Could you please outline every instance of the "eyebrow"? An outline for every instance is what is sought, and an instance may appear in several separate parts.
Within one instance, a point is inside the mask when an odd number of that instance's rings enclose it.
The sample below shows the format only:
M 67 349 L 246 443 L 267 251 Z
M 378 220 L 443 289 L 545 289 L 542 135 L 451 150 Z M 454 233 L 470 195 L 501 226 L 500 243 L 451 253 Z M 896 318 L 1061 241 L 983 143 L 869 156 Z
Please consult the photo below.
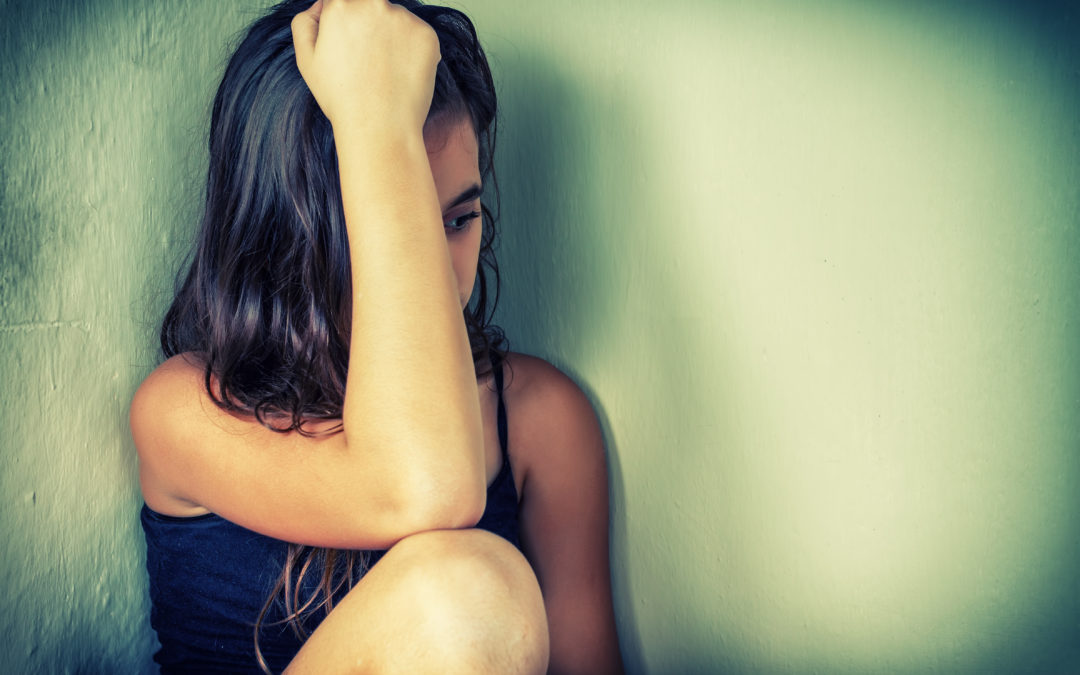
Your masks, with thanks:
M 466 202 L 472 201 L 480 197 L 483 192 L 483 187 L 479 184 L 473 184 L 456 197 L 447 205 L 443 209 L 444 212 Z

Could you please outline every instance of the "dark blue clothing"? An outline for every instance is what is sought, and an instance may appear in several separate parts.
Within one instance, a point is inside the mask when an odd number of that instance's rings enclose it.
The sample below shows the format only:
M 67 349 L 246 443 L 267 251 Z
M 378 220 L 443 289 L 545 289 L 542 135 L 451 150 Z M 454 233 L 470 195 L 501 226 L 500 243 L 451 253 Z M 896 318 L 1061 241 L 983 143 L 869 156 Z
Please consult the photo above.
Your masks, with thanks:
M 153 656 L 163 673 L 261 673 L 254 653 L 254 625 L 282 570 L 289 544 L 245 529 L 212 513 L 184 519 L 156 513 L 144 505 L 140 516 L 146 539 L 152 627 L 156 630 L 162 648 Z M 477 527 L 499 534 L 518 547 L 518 498 L 507 451 L 506 416 L 502 393 L 502 368 L 496 365 L 495 378 L 498 395 L 498 424 L 503 466 L 487 490 L 487 506 Z M 303 644 L 287 625 L 274 623 L 283 619 L 282 602 L 276 602 L 263 620 L 259 643 L 262 654 L 274 672 L 281 672 Z M 308 575 L 297 596 L 306 599 L 321 575 L 321 568 Z M 304 622 L 310 633 L 325 615 L 321 609 Z M 368 551 L 367 566 L 375 564 L 385 551 Z

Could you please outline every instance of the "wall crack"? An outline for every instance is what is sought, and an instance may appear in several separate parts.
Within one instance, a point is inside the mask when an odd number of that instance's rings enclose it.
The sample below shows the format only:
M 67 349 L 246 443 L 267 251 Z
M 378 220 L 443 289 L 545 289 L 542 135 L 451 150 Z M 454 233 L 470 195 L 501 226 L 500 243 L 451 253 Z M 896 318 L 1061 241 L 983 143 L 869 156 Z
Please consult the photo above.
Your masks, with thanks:
M 85 332 L 89 333 L 90 323 L 82 320 L 69 320 L 67 321 L 32 322 L 9 324 L 0 324 L 0 334 L 5 333 L 27 333 L 44 330 L 76 328 Z

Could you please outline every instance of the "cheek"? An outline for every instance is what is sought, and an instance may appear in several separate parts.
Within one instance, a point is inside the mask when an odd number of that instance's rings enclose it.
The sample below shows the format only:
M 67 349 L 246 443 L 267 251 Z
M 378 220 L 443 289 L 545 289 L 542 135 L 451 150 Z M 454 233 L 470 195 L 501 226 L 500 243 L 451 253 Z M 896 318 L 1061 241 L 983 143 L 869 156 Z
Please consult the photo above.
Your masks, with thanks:
M 481 227 L 473 227 L 466 233 L 451 240 L 449 246 L 452 264 L 463 304 L 468 301 L 475 280 L 481 237 Z

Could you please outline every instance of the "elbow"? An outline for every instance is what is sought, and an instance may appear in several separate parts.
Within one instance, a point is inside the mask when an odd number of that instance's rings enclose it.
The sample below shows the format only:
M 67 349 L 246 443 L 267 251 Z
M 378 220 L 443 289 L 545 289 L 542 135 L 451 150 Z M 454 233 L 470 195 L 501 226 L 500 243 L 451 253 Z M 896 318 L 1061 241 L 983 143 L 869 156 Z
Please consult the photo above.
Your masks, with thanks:
M 398 484 L 398 502 L 403 512 L 402 522 L 407 524 L 408 534 L 432 530 L 465 529 L 474 527 L 481 518 L 486 507 L 487 486 L 482 443 L 467 439 L 460 442 L 461 450 L 453 452 L 445 449 L 446 455 L 436 454 L 427 461 L 409 462 L 407 471 L 401 476 L 405 481 Z M 424 443 L 422 447 L 453 448 L 454 444 L 444 439 L 443 443 L 433 442 Z
M 397 520 L 400 526 L 397 539 L 422 532 L 434 530 L 463 529 L 475 527 L 481 518 L 486 507 L 486 487 L 481 480 L 478 486 L 475 481 L 435 481 L 420 489 L 414 482 L 411 496 L 401 503 Z
M 345 450 L 356 469 L 343 472 L 344 476 L 364 474 L 381 477 L 368 482 L 369 489 L 361 500 L 366 503 L 366 508 L 350 510 L 349 520 L 357 538 L 368 540 L 362 545 L 351 544 L 345 548 L 387 548 L 403 538 L 426 531 L 472 528 L 479 522 L 486 508 L 487 487 L 482 448 L 474 452 L 471 447 L 456 453 L 445 450 L 448 443 L 397 441 L 391 444 L 346 438 Z M 340 486 L 344 504 L 352 493 L 355 504 L 355 487 L 350 480 Z M 354 447 L 365 448 L 362 452 L 352 452 Z
M 486 490 L 467 490 L 441 493 L 441 498 L 427 497 L 415 487 L 406 494 L 397 496 L 383 495 L 374 505 L 374 511 L 347 509 L 336 522 L 344 525 L 327 540 L 301 542 L 314 546 L 361 550 L 387 550 L 408 537 L 430 531 L 474 528 L 481 518 L 486 507 Z
M 417 505 L 416 522 L 420 527 L 419 531 L 442 529 L 462 529 L 474 527 L 481 518 L 486 507 L 486 487 L 483 482 L 461 480 L 452 485 L 440 484 L 432 487 L 429 491 L 429 498 L 423 500 Z

